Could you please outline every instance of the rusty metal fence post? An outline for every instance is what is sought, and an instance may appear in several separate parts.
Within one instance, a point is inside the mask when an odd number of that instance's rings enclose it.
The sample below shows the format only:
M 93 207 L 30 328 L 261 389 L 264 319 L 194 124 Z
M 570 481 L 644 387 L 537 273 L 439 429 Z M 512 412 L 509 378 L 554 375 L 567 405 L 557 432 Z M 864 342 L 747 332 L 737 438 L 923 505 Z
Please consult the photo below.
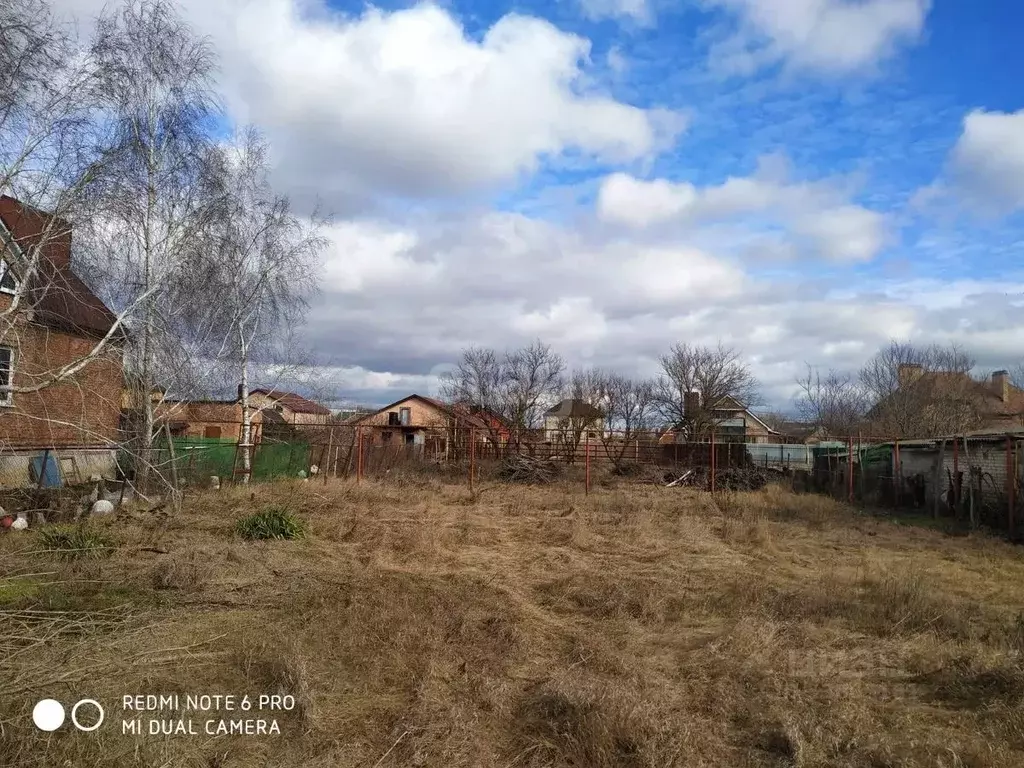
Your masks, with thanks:
M 716 452 L 714 428 L 712 429 L 710 439 L 710 481 L 709 485 L 711 494 L 715 494 L 715 488 Z
M 474 485 L 476 442 L 476 432 L 475 427 L 470 427 L 470 434 L 469 459 L 469 487 L 471 492 L 473 491 Z
M 587 435 L 585 447 L 585 495 L 589 495 L 591 474 L 590 476 L 590 439 Z
M 848 436 L 848 450 L 847 473 L 848 495 L 848 502 L 852 504 L 854 500 L 853 460 L 853 441 L 852 436 Z
M 361 426 L 357 426 L 357 450 L 356 473 L 356 480 L 357 484 L 361 482 L 363 469 L 363 431 Z
M 898 437 L 894 442 L 894 506 L 900 506 L 902 502 L 902 469 L 899 442 Z

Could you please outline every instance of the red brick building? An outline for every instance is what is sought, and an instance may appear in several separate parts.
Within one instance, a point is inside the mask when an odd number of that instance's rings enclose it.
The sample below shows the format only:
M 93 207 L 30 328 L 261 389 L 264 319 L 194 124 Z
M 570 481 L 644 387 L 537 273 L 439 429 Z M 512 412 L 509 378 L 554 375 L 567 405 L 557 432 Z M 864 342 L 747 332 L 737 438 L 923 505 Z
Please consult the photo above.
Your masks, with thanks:
M 117 440 L 123 386 L 122 341 L 116 330 L 104 350 L 67 378 L 52 384 L 55 374 L 88 358 L 114 327 L 116 317 L 71 269 L 71 228 L 62 221 L 6 196 L 0 197 L 0 450 L 85 447 L 110 448 Z M 39 256 L 35 275 L 26 275 L 33 252 Z M 34 392 L 11 392 L 10 387 L 41 387 Z

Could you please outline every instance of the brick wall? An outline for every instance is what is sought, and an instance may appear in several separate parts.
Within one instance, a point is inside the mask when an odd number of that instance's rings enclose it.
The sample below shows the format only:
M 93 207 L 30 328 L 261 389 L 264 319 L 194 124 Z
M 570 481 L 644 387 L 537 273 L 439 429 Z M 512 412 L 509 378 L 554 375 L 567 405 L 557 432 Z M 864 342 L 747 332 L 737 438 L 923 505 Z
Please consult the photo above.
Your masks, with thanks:
M 71 379 L 32 393 L 14 393 L 12 406 L 0 406 L 0 447 L 23 446 L 53 447 L 108 444 L 117 441 L 123 382 L 121 349 L 114 345 L 108 348 L 104 356 L 91 362 Z M 21 321 L 5 333 L 0 343 L 14 350 L 14 386 L 28 386 L 46 380 L 48 373 L 83 358 L 94 348 L 96 340 Z

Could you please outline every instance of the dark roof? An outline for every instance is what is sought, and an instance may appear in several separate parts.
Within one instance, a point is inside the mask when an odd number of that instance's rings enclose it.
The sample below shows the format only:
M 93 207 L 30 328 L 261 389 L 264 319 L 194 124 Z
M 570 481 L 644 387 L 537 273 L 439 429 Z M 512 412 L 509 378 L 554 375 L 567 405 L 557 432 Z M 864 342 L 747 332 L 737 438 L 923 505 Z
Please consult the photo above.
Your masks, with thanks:
M 286 424 L 288 423 L 284 417 L 277 411 L 271 408 L 264 408 L 259 411 L 262 415 L 264 425 L 265 424 Z
M 586 418 L 590 419 L 603 418 L 604 414 L 601 410 L 582 400 L 576 399 L 565 399 L 544 413 L 547 416 L 561 418 Z
M 330 409 L 298 394 L 290 392 L 284 392 L 266 389 L 254 389 L 249 394 L 263 394 L 278 404 L 294 412 L 331 416 Z
M 28 287 L 24 295 L 33 312 L 33 321 L 80 335 L 105 336 L 116 322 L 116 317 L 71 269 L 71 234 L 69 225 L 45 213 L 25 205 L 8 196 L 0 196 L 0 220 L 12 236 L 20 251 L 25 252 L 32 248 L 41 246 L 40 258 L 33 284 Z M 45 234 L 49 225 L 51 234 Z

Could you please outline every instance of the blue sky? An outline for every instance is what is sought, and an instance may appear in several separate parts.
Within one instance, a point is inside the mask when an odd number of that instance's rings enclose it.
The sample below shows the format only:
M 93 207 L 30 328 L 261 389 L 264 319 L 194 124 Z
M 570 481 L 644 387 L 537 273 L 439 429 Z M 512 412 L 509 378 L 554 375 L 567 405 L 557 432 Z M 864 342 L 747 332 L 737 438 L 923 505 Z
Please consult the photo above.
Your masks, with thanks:
M 1024 6 L 1005 0 L 970 3 L 951 0 L 565 0 L 543 2 L 344 3 L 320 0 L 180 0 L 183 15 L 218 47 L 230 120 L 259 126 L 271 142 L 277 183 L 302 207 L 317 201 L 333 214 L 319 297 L 311 308 L 305 335 L 344 399 L 385 403 L 411 391 L 435 395 L 438 376 L 468 344 L 507 348 L 541 338 L 560 350 L 572 367 L 597 365 L 645 377 L 658 371 L 658 357 L 677 341 L 730 344 L 742 352 L 761 381 L 765 404 L 786 409 L 804 365 L 853 371 L 887 340 L 964 345 L 977 357 L 979 373 L 1024 361 L 1024 64 Z M 102 0 L 57 0 L 69 12 L 85 17 L 101 8 Z

